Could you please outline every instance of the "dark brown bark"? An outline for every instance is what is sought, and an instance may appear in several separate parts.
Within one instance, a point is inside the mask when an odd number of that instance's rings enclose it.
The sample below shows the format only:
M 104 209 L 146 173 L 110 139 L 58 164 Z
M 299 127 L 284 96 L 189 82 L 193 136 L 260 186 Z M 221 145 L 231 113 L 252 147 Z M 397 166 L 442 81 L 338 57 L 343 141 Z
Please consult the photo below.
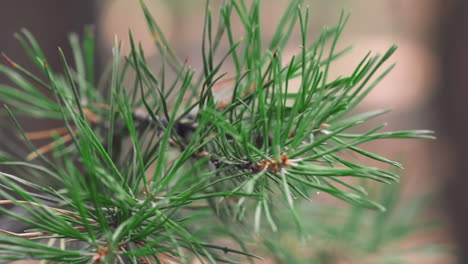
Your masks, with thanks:
M 439 127 L 438 132 L 440 140 L 450 152 L 450 159 L 446 174 L 440 176 L 448 178 L 445 193 L 446 207 L 453 225 L 454 234 L 459 246 L 459 263 L 468 263 L 468 116 L 467 105 L 468 95 L 468 1 L 462 0 L 444 1 L 444 7 L 439 36 L 442 76 L 439 93 L 436 99 L 439 112 Z

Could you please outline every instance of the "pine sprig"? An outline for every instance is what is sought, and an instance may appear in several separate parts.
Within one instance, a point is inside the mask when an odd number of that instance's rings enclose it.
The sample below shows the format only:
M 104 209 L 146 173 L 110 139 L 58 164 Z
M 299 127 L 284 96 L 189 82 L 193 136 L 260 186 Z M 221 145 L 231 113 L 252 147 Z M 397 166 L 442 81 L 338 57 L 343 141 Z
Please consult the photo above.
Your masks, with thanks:
M 384 138 L 432 138 L 430 131 L 381 132 L 384 124 L 361 134 L 356 132 L 359 125 L 386 112 L 382 110 L 348 117 L 348 113 L 387 75 L 394 64 L 379 72 L 397 48 L 392 46 L 382 57 L 367 54 L 350 75 L 329 81 L 328 73 L 333 63 L 348 50 L 336 51 L 336 46 L 348 18 L 343 12 L 336 27 L 324 30 L 314 43 L 308 36 L 309 9 L 300 7 L 301 1 L 292 1 L 282 17 L 273 37 L 266 46 L 261 29 L 261 1 L 254 0 L 249 8 L 244 1 L 230 0 L 220 6 L 219 21 L 215 22 L 207 0 L 202 47 L 203 71 L 197 74 L 186 61 L 180 62 L 144 2 L 140 1 L 151 34 L 162 58 L 160 75 L 149 67 L 143 51 L 129 32 L 131 50 L 127 57 L 121 54 L 119 40 L 115 40 L 109 90 L 98 90 L 94 73 L 94 40 L 91 29 L 87 29 L 82 43 L 75 34 L 70 36 L 74 64 L 70 63 L 59 48 L 64 74 L 58 74 L 51 69 L 36 40 L 26 30 L 16 36 L 41 73 L 38 77 L 3 54 L 8 66 L 0 66 L 0 71 L 12 80 L 16 87 L 0 85 L 0 93 L 9 106 L 5 109 L 28 145 L 37 139 L 51 138 L 52 142 L 37 149 L 33 148 L 25 161 L 1 163 L 16 170 L 16 175 L 0 173 L 2 203 L 15 205 L 24 212 L 18 213 L 1 206 L 0 211 L 34 228 L 33 232 L 18 234 L 4 230 L 0 232 L 0 259 L 11 260 L 30 258 L 71 263 L 155 263 L 186 262 L 196 258 L 203 263 L 236 262 L 240 257 L 259 258 L 250 253 L 232 228 L 253 230 L 259 234 L 265 221 L 274 231 L 279 230 L 273 213 L 278 209 L 277 194 L 285 201 L 298 228 L 302 228 L 302 219 L 296 211 L 296 197 L 309 199 L 312 193 L 320 191 L 357 206 L 384 211 L 385 207 L 371 200 L 363 188 L 340 178 L 351 177 L 390 183 L 399 180 L 395 173 L 346 160 L 345 150 L 400 168 L 398 163 L 358 147 L 361 143 Z M 14 118 L 17 114 L 63 121 L 64 127 L 45 131 L 25 132 Z M 302 35 L 301 52 L 286 61 L 282 55 L 295 25 Z M 207 220 L 213 223 L 222 238 L 229 237 L 238 243 L 242 250 L 222 245 L 213 240 L 215 234 L 202 231 Z M 243 40 L 234 40 L 233 19 L 242 21 Z M 217 86 L 226 79 L 232 80 L 232 89 L 219 92 Z M 223 71 L 230 60 L 234 65 L 233 77 Z M 302 81 L 297 89 L 290 86 L 293 79 Z M 44 179 L 53 179 L 57 186 L 51 188 Z M 49 99 L 43 90 L 53 93 L 55 100 Z M 227 52 L 220 54 L 221 45 L 228 45 Z M 23 174 L 32 176 L 25 181 Z M 129 78 L 134 85 L 127 85 Z

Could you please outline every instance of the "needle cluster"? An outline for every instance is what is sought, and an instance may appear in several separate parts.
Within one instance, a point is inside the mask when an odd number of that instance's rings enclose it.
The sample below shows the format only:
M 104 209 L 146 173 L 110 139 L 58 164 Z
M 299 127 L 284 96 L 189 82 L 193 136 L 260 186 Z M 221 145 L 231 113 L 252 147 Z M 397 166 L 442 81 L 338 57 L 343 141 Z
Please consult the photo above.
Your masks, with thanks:
M 0 85 L 0 94 L 6 103 L 5 110 L 31 153 L 20 157 L 4 157 L 0 164 L 15 173 L 0 172 L 0 212 L 32 227 L 20 234 L 0 229 L 0 260 L 34 259 L 64 263 L 187 263 L 195 259 L 203 263 L 235 263 L 245 258 L 252 260 L 259 257 L 250 253 L 253 247 L 246 244 L 248 234 L 259 234 L 266 228 L 281 231 L 276 222 L 276 214 L 285 207 L 276 201 L 283 200 L 296 227 L 301 231 L 303 219 L 296 212 L 297 199 L 309 200 L 318 191 L 363 208 L 386 210 L 383 206 L 369 198 L 365 190 L 344 178 L 353 177 L 385 183 L 397 182 L 396 173 L 360 164 L 345 157 L 344 152 L 351 152 L 397 167 L 401 164 L 360 148 L 360 144 L 379 139 L 432 138 L 430 131 L 382 132 L 384 124 L 358 134 L 358 125 L 387 112 L 382 110 L 350 116 L 349 114 L 393 67 L 382 68 L 397 48 L 392 46 L 383 56 L 368 54 L 358 63 L 351 74 L 331 80 L 328 75 L 331 65 L 349 50 L 335 50 L 348 17 L 343 14 L 335 27 L 323 30 L 315 41 L 309 37 L 309 9 L 302 7 L 302 0 L 292 0 L 279 21 L 274 36 L 268 42 L 263 39 L 260 17 L 261 1 L 227 0 L 221 5 L 216 22 L 207 0 L 201 55 L 204 64 L 201 72 L 194 71 L 187 60 L 181 62 L 170 46 L 142 0 L 141 7 L 155 44 L 161 53 L 159 69 L 149 67 L 144 51 L 129 31 L 131 50 L 129 54 L 121 54 L 119 39 L 115 41 L 110 78 L 99 81 L 94 75 L 94 38 L 92 30 L 86 28 L 83 41 L 74 34 L 70 35 L 73 65 L 59 48 L 63 69 L 57 72 L 50 68 L 38 42 L 24 29 L 17 38 L 39 71 L 39 75 L 15 63 L 13 58 L 3 55 L 6 63 L 0 69 L 15 85 Z M 40 131 L 23 131 L 16 115 L 62 121 L 63 127 Z M 294 28 L 302 35 L 300 53 L 289 59 L 282 58 Z M 233 39 L 237 32 L 232 25 L 233 20 L 240 20 L 242 40 Z M 219 97 L 218 84 L 227 80 L 232 84 Z M 35 140 L 50 140 L 44 145 L 36 147 Z M 291 87 L 291 80 L 300 80 L 300 87 Z M 233 69 L 229 72 L 222 72 L 230 62 Z M 12 210 L 7 205 L 14 205 L 21 210 Z

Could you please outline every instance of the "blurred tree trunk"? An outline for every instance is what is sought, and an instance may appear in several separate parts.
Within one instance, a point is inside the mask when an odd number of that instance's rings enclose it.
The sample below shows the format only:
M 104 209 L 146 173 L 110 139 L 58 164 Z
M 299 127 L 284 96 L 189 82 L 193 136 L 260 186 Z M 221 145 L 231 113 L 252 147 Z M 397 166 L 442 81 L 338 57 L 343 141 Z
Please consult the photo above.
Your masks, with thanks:
M 437 97 L 439 114 L 439 124 L 438 133 L 440 139 L 450 153 L 448 168 L 441 177 L 447 177 L 447 185 L 445 191 L 447 210 L 453 225 L 454 234 L 458 244 L 459 263 L 468 263 L 468 116 L 467 102 L 468 97 L 468 1 L 462 0 L 442 0 L 444 8 L 439 38 L 442 72 L 441 86 Z M 441 161 L 445 154 L 441 151 Z
M 68 42 L 68 33 L 73 32 L 82 33 L 85 25 L 90 24 L 94 24 L 96 19 L 93 0 L 80 0 L 74 1 L 52 0 L 43 1 L 19 0 L 0 0 L 0 51 L 6 54 L 17 63 L 21 65 L 35 73 L 38 73 L 33 64 L 27 57 L 19 43 L 14 37 L 14 33 L 19 32 L 21 28 L 26 28 L 35 36 L 48 59 L 48 62 L 55 71 L 61 69 L 57 47 L 61 46 L 67 56 L 71 55 L 70 48 Z M 11 133 L 10 134 L 0 129 L 0 150 L 8 152 L 14 151 L 19 153 Z M 38 130 L 53 125 L 50 121 L 42 120 L 27 120 L 23 118 L 20 120 L 25 129 L 29 131 Z M 19 226 L 15 221 L 4 216 L 0 216 L 0 227 L 14 232 L 21 231 L 24 227 Z M 4 75 L 0 74 L 0 83 L 9 83 Z M 3 116 L 1 122 L 4 124 L 10 124 L 7 117 Z M 0 103 L 9 103 L 7 102 L 2 102 L 2 98 L 0 98 Z M 70 57 L 68 61 L 74 61 Z M 2 60 L 1 64 L 6 64 Z
M 57 45 L 62 47 L 69 52 L 69 48 L 67 35 L 71 32 L 82 32 L 84 25 L 95 23 L 95 12 L 94 5 L 92 0 L 67 1 L 59 0 L 36 1 L 24 0 L 2 0 L 0 4 L 0 48 L 3 52 L 8 54 L 19 63 L 24 64 L 29 63 L 26 56 L 13 35 L 22 28 L 26 28 L 31 31 L 38 40 L 49 60 L 49 64 L 55 67 L 60 66 L 57 50 Z

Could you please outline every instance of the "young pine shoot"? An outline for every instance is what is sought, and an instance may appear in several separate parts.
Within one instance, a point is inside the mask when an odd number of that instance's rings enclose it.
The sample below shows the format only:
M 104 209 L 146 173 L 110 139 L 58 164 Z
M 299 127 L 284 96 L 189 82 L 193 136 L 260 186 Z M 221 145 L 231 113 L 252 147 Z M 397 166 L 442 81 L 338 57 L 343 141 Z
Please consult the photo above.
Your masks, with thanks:
M 394 45 L 382 56 L 367 54 L 350 75 L 331 80 L 329 73 L 332 64 L 349 49 L 337 50 L 337 43 L 349 16 L 342 14 L 337 26 L 323 30 L 314 42 L 309 36 L 309 9 L 302 7 L 302 0 L 292 0 L 281 18 L 271 40 L 263 40 L 261 22 L 261 1 L 227 0 L 221 4 L 216 22 L 207 0 L 201 54 L 203 65 L 201 72 L 193 70 L 187 60 L 182 62 L 171 48 L 145 3 L 141 0 L 141 7 L 160 57 L 158 69 L 151 68 L 141 47 L 129 31 L 130 54 L 121 54 L 119 39 L 115 40 L 110 78 L 99 81 L 107 85 L 98 86 L 99 76 L 94 76 L 94 38 L 91 29 L 86 28 L 83 41 L 71 33 L 72 61 L 58 48 L 63 67 L 59 72 L 51 69 L 38 43 L 28 31 L 24 30 L 16 36 L 40 74 L 36 75 L 4 54 L 5 65 L 0 65 L 0 70 L 14 85 L 0 85 L 0 94 L 5 104 L 5 119 L 9 118 L 30 152 L 25 156 L 2 155 L 1 163 L 4 172 L 0 172 L 0 212 L 31 227 L 21 233 L 0 229 L 0 259 L 7 261 L 33 259 L 49 263 L 189 263 L 197 260 L 201 263 L 238 263 L 262 258 L 253 254 L 255 237 L 267 228 L 280 232 L 275 213 L 284 209 L 283 201 L 296 228 L 301 232 L 303 220 L 296 211 L 297 201 L 312 199 L 316 192 L 325 193 L 358 207 L 385 211 L 384 206 L 370 199 L 358 181 L 344 180 L 350 177 L 376 181 L 386 184 L 399 181 L 395 173 L 351 161 L 342 153 L 351 152 L 397 167 L 401 164 L 360 148 L 360 144 L 379 139 L 432 138 L 430 131 L 383 131 L 384 124 L 361 133 L 356 132 L 359 125 L 386 112 L 382 110 L 351 116 L 347 114 L 394 68 L 385 64 L 395 51 Z M 21 116 L 62 121 L 61 127 L 40 131 L 24 131 L 15 117 Z M 295 27 L 301 34 L 300 53 L 287 60 L 282 57 Z M 35 148 L 35 140 L 48 139 L 49 143 Z M 230 88 L 219 91 L 219 84 L 230 82 Z M 241 22 L 241 29 L 232 27 L 234 19 Z M 300 80 L 300 87 L 292 87 L 292 80 Z M 232 70 L 223 72 L 231 62 Z M 234 39 L 239 31 L 243 38 Z

